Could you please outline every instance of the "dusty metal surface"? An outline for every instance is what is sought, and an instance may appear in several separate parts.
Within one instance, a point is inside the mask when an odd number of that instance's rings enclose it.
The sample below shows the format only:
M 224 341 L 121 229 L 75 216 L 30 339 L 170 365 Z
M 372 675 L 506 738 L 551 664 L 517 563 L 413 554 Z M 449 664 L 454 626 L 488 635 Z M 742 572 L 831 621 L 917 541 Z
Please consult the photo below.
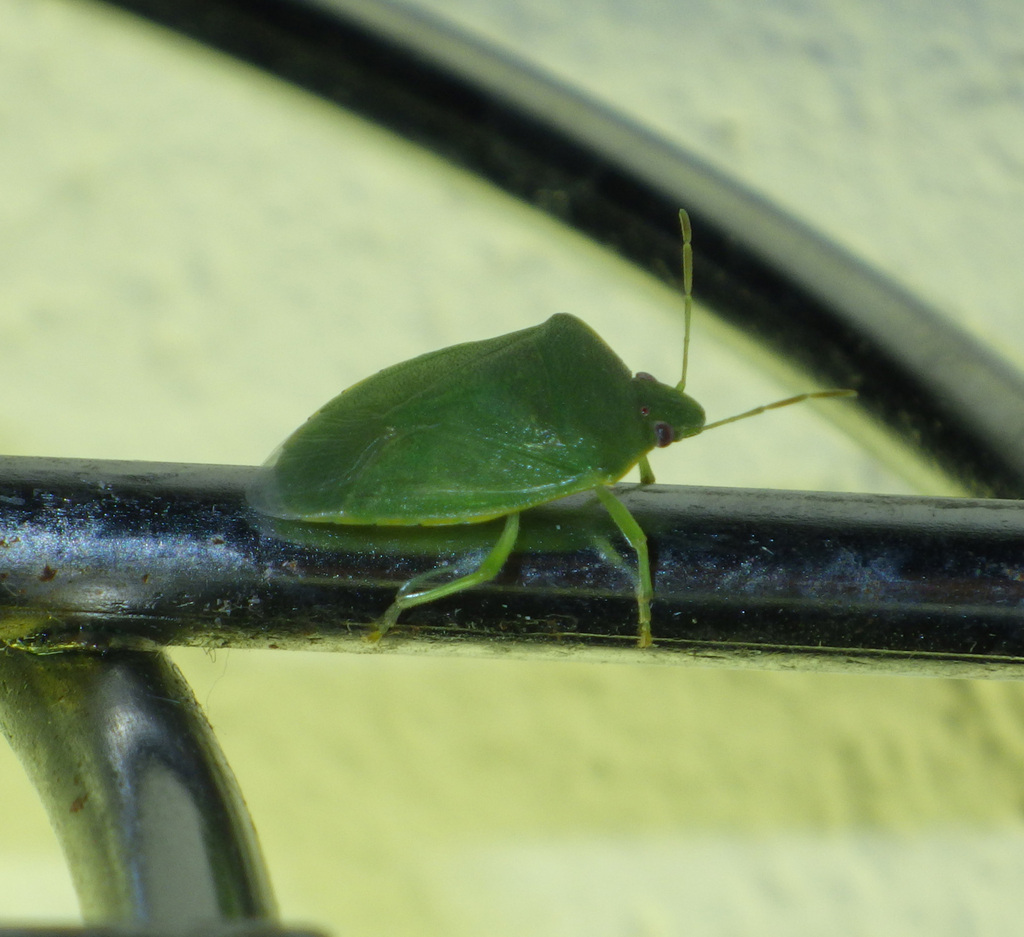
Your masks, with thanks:
M 259 481 L 257 468 L 10 458 L 0 461 L 0 635 L 9 643 L 46 648 L 188 645 L 331 649 L 364 652 L 554 654 L 648 661 L 694 661 L 720 665 L 1017 676 L 1024 659 L 1024 506 L 1018 502 L 654 486 L 617 489 L 649 535 L 656 564 L 652 652 L 637 651 L 631 556 L 599 504 L 586 495 L 524 513 L 520 545 L 496 582 L 405 612 L 398 628 L 376 646 L 363 639 L 400 584 L 421 571 L 466 562 L 493 543 L 499 525 L 395 529 L 289 525 L 262 518 L 246 505 L 245 488 Z

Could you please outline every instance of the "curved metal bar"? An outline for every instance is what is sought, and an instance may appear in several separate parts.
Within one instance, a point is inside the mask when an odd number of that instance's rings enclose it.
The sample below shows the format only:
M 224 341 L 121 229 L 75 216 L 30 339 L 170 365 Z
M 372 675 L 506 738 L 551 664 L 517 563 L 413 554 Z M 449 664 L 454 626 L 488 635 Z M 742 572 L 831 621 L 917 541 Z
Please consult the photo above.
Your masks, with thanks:
M 0 461 L 0 639 L 41 649 L 185 644 L 378 651 L 585 655 L 642 661 L 700 661 L 728 666 L 783 667 L 1016 677 L 1024 673 L 1024 504 L 1016 502 L 624 485 L 616 489 L 649 536 L 656 573 L 652 652 L 637 652 L 633 567 L 627 550 L 605 510 L 590 496 L 567 499 L 523 513 L 518 547 L 495 582 L 404 612 L 397 628 L 376 646 L 363 640 L 404 580 L 446 564 L 458 575 L 461 562 L 493 547 L 502 523 L 437 528 L 361 528 L 267 522 L 246 506 L 245 490 L 260 481 L 258 468 L 8 458 Z
M 381 0 L 109 0 L 256 65 L 436 151 L 589 236 L 662 279 L 674 281 L 678 267 L 677 209 L 686 206 L 700 234 L 695 244 L 696 294 L 709 308 L 827 385 L 858 388 L 861 405 L 909 446 L 919 450 L 966 490 L 981 496 L 1024 497 L 1024 436 L 1015 430 L 1024 407 L 1024 379 L 1006 363 L 892 283 L 683 150 L 423 12 Z
M 0 726 L 31 776 L 61 841 L 87 923 L 141 926 L 154 933 L 211 932 L 228 924 L 258 923 L 274 917 L 274 903 L 252 825 L 232 775 L 197 704 L 183 678 L 161 653 L 114 650 L 101 654 L 74 652 L 44 656 L 8 648 L 0 650 Z

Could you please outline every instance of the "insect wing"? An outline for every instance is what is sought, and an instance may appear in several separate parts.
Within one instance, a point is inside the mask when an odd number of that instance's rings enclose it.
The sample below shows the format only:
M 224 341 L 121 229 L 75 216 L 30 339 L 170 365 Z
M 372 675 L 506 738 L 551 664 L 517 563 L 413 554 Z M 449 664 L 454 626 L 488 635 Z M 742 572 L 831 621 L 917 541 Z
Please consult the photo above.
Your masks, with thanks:
M 457 523 L 499 516 L 599 484 L 607 473 L 596 451 L 604 444 L 592 427 L 595 393 L 604 395 L 596 417 L 603 430 L 608 421 L 607 388 L 630 381 L 626 367 L 585 324 L 562 314 L 542 325 L 489 340 L 452 346 L 392 367 L 357 384 L 321 409 L 284 444 L 269 468 L 259 506 L 275 516 L 363 524 Z

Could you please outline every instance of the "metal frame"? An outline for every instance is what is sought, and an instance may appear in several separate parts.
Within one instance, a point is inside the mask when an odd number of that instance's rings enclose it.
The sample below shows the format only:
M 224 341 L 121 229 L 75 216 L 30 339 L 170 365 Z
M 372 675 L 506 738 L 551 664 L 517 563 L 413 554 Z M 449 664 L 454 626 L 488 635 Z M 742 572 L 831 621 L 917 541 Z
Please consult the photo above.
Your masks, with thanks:
M 599 501 L 586 494 L 524 512 L 518 547 L 495 582 L 406 611 L 396 629 L 377 645 L 364 640 L 400 585 L 415 574 L 486 553 L 497 538 L 502 522 L 437 528 L 358 528 L 271 521 L 247 506 L 246 491 L 260 480 L 260 470 L 246 467 L 10 458 L 0 461 L 0 640 L 45 653 L 74 648 L 98 651 L 183 645 L 343 650 L 365 652 L 545 654 L 746 666 L 1018 677 L 1024 664 L 1024 505 L 1010 501 L 627 485 L 616 489 L 647 533 L 656 562 L 653 650 L 638 651 L 634 573 L 627 547 Z
M 657 555 L 656 650 L 635 649 L 630 577 L 601 516 L 579 501 L 532 513 L 526 544 L 496 584 L 409 613 L 403 631 L 371 649 L 361 637 L 398 582 L 440 551 L 455 557 L 478 547 L 471 538 L 423 547 L 414 537 L 347 543 L 323 531 L 267 527 L 243 505 L 250 469 L 10 459 L 0 461 L 0 630 L 9 647 L 0 654 L 0 723 L 39 787 L 67 853 L 88 921 L 156 932 L 274 931 L 272 899 L 244 804 L 191 695 L 157 648 L 170 643 L 321 646 L 351 650 L 510 651 L 729 664 L 1021 676 L 1021 503 L 677 489 L 627 493 Z M 418 12 L 378 0 L 123 0 L 115 4 L 241 58 L 431 148 L 600 242 L 655 275 L 672 281 L 678 244 L 674 212 L 684 204 L 700 225 L 698 299 L 826 384 L 858 387 L 864 409 L 969 493 L 1015 499 L 1024 493 L 1024 438 L 1015 430 L 1024 407 L 1024 382 L 1018 374 L 915 300 L 679 149 Z M 559 526 L 577 531 L 574 541 L 556 535 Z
M 589 237 L 660 279 L 675 283 L 679 264 L 678 208 L 686 207 L 701 235 L 695 244 L 695 296 L 711 310 L 826 386 L 857 388 L 861 407 L 926 462 L 941 469 L 966 492 L 984 497 L 1024 498 L 1024 437 L 1016 431 L 1024 403 L 1024 376 L 916 299 L 814 232 L 686 152 L 610 110 L 418 10 L 383 0 L 111 0 L 115 4 L 263 69 L 433 151 Z
M 16 751 L 40 794 L 65 853 L 87 923 L 139 926 L 166 933 L 222 926 L 227 922 L 271 920 L 277 913 L 255 834 L 236 783 L 186 682 L 162 653 L 115 651 L 101 655 L 74 653 L 41 656 L 9 648 L 0 651 L 0 727 Z

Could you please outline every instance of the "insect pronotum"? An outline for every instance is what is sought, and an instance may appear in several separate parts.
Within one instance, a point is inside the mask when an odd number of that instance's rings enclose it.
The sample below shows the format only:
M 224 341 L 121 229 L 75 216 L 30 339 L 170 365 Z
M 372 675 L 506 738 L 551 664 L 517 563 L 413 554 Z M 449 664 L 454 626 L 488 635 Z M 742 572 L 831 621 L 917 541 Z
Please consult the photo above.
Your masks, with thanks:
M 797 395 L 708 424 L 702 406 L 685 392 L 692 307 L 692 254 L 690 219 L 682 210 L 684 338 L 681 379 L 673 387 L 643 372 L 634 374 L 591 328 L 570 314 L 558 314 L 537 326 L 485 340 L 451 346 L 387 368 L 349 388 L 310 417 L 272 456 L 251 499 L 258 509 L 274 517 L 329 524 L 364 525 L 466 525 L 504 517 L 503 531 L 477 568 L 452 580 L 431 585 L 432 573 L 405 582 L 369 637 L 377 640 L 393 627 L 403 611 L 491 580 L 499 573 L 516 544 L 520 512 L 574 493 L 593 491 L 637 555 L 636 590 L 639 647 L 652 645 L 651 606 L 654 593 L 646 535 L 626 507 L 609 488 L 636 465 L 643 485 L 655 481 L 647 455 L 654 449 L 719 426 L 811 398 L 851 395 L 851 390 L 828 390 Z

